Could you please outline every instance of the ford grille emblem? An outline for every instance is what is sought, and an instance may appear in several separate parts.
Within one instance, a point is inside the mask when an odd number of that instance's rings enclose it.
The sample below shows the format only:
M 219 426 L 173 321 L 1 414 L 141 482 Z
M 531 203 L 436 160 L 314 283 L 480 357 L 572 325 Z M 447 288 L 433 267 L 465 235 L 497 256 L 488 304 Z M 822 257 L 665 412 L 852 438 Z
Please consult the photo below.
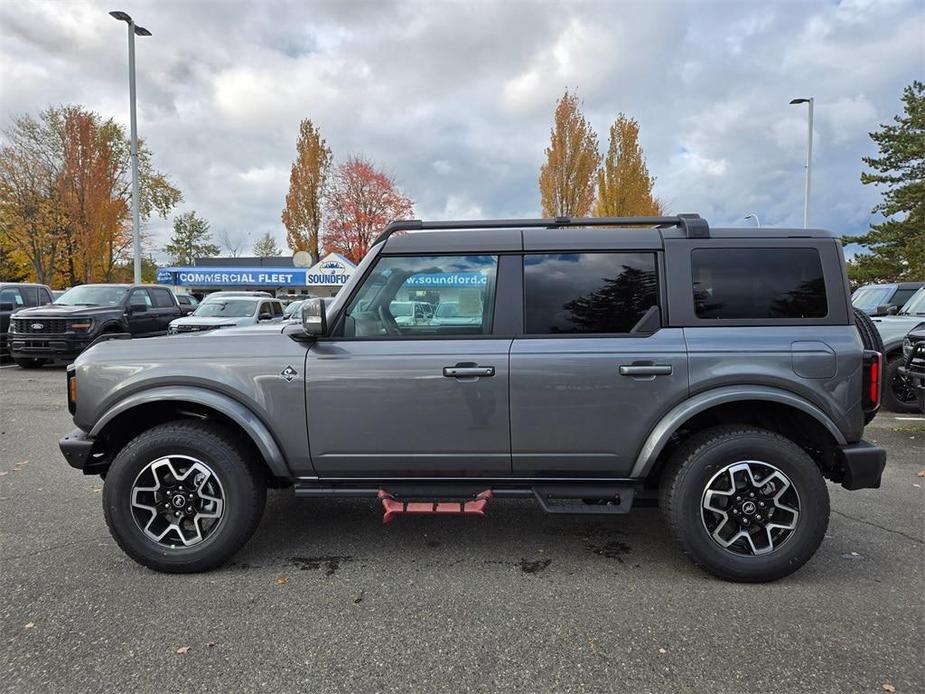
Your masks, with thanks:
M 45 327 L 43 323 L 32 323 L 30 327 L 34 330 L 41 330 Z

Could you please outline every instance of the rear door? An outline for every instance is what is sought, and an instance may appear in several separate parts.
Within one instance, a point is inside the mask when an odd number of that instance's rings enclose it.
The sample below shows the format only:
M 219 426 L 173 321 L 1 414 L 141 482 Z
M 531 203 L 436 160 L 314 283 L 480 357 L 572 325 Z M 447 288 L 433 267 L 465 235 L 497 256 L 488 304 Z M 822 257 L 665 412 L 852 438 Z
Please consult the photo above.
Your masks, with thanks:
M 180 309 L 175 301 L 171 291 L 167 289 L 153 287 L 148 289 L 154 303 L 153 314 L 156 320 L 153 322 L 155 332 L 166 332 L 171 321 L 181 316 Z
M 524 335 L 513 342 L 510 359 L 512 460 L 514 475 L 573 476 L 628 476 L 641 444 L 664 411 L 688 395 L 687 358 L 682 330 L 661 327 L 665 312 L 661 286 L 661 253 L 650 250 L 631 250 L 624 252 L 601 251 L 557 253 L 527 253 L 524 258 Z
M 494 330 L 499 258 L 498 254 L 381 256 L 347 304 L 342 324 L 334 327 L 335 336 L 319 340 L 311 349 L 306 364 L 309 440 L 313 465 L 320 475 L 330 477 L 429 477 L 509 476 L 511 470 L 508 390 L 508 356 L 512 334 L 498 335 Z M 479 321 L 465 327 L 399 323 L 391 311 L 392 305 L 405 306 L 414 301 L 462 303 Z

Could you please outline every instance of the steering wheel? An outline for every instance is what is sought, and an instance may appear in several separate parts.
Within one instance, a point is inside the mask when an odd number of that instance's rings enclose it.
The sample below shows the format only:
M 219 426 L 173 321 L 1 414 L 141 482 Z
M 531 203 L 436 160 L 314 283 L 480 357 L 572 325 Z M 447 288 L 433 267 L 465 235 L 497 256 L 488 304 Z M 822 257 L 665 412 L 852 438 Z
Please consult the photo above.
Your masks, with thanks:
M 377 312 L 381 323 L 386 334 L 392 336 L 400 336 L 401 332 L 397 323 L 394 318 L 384 305 L 380 305 Z

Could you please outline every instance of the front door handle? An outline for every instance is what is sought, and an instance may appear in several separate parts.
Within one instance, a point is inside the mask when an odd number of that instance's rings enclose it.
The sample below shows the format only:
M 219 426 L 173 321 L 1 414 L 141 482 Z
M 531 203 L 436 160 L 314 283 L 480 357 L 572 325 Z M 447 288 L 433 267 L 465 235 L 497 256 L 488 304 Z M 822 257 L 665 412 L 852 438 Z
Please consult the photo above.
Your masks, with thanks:
M 453 367 L 443 367 L 443 375 L 446 377 L 461 378 L 490 377 L 495 375 L 495 368 L 492 366 L 483 367 L 479 366 L 453 366 Z
M 671 365 L 619 365 L 619 371 L 620 375 L 633 377 L 646 376 L 671 375 L 673 370 Z

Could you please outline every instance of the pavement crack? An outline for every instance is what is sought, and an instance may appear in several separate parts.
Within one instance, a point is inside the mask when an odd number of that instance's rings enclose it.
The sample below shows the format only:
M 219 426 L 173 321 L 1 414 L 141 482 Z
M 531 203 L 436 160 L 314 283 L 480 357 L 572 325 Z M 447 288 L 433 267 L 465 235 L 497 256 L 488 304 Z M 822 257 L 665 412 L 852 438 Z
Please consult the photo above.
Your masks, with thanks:
M 870 521 L 847 514 L 843 512 L 835 510 L 831 510 L 831 513 L 864 524 L 883 530 L 887 532 L 899 535 L 920 544 L 925 544 L 923 540 L 910 535 L 901 531 L 886 527 Z

